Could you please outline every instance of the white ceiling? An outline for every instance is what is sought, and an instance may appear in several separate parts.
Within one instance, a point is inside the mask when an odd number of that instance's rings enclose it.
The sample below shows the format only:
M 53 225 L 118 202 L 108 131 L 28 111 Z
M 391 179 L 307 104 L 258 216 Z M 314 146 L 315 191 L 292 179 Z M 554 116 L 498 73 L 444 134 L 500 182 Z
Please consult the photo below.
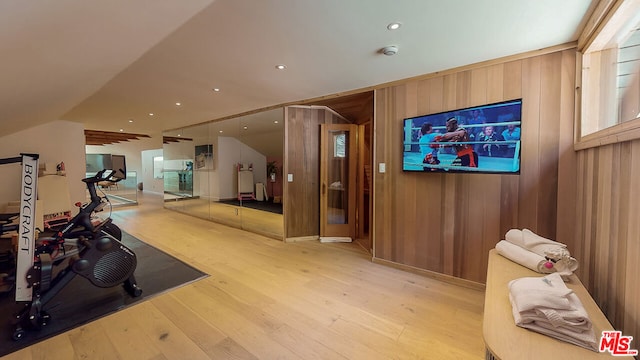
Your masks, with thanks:
M 104 1 L 68 0 L 2 0 L 0 4 L 0 47 L 2 71 L 0 77 L 0 134 L 7 134 L 35 125 L 59 119 L 82 122 L 87 129 L 152 134 L 266 107 L 360 89 L 392 81 L 574 41 L 592 8 L 591 0 L 210 0 L 114 0 Z M 378 50 L 387 45 L 397 45 L 400 51 L 394 56 L 383 56 Z M 385 27 L 394 20 L 402 23 L 400 30 L 390 31 Z M 285 71 L 275 70 L 275 64 L 286 64 Z

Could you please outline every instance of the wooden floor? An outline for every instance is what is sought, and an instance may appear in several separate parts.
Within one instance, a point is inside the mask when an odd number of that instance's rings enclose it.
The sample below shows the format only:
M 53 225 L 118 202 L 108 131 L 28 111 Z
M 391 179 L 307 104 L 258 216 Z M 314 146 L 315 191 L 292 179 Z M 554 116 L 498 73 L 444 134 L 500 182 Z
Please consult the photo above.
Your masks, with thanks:
M 175 256 L 210 274 L 207 278 L 168 292 L 129 308 L 7 356 L 2 359 L 348 359 L 484 359 L 481 322 L 485 292 L 461 287 L 371 262 L 370 256 L 355 244 L 310 242 L 286 243 L 164 209 L 161 198 L 145 195 L 139 197 L 140 205 L 114 210 L 114 222 L 134 236 Z

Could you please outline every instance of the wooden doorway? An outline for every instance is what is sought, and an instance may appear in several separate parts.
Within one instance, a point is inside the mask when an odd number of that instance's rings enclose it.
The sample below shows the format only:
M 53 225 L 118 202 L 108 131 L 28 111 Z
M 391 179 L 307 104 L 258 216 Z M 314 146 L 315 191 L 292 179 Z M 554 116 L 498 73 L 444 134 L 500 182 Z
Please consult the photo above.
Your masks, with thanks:
M 321 124 L 320 167 L 320 233 L 321 241 L 352 241 L 356 236 L 357 222 L 356 224 L 357 198 L 358 140 L 358 126 L 349 124 Z
M 366 250 L 372 254 L 373 250 L 371 235 L 371 224 L 373 200 L 372 202 L 373 190 L 372 161 L 373 163 L 371 137 L 372 139 L 372 120 L 368 122 L 358 125 L 358 154 L 359 158 L 358 165 L 357 194 L 357 199 L 358 207 L 357 218 L 356 241 Z

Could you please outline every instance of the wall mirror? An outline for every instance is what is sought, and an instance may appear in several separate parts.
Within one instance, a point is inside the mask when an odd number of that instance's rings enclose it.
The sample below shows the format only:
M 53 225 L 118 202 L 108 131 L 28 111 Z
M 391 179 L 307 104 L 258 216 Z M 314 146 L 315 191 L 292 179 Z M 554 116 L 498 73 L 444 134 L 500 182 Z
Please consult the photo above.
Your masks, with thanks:
M 284 142 L 283 109 L 281 108 L 245 116 L 197 125 L 178 130 L 164 132 L 165 142 L 163 149 L 165 172 L 165 180 L 167 175 L 167 165 L 184 174 L 185 179 L 189 178 L 191 193 L 185 192 L 176 194 L 175 187 L 169 187 L 165 181 L 165 207 L 192 215 L 279 239 L 284 238 L 282 198 L 282 166 L 284 155 Z M 273 178 L 267 171 L 269 165 L 269 171 L 274 173 Z

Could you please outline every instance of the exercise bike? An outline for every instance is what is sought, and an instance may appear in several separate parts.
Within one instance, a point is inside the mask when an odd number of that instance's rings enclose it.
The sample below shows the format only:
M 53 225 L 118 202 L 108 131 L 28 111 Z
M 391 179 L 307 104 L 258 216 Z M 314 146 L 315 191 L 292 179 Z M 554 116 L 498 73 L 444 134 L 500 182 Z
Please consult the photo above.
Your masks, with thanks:
M 14 275 L 16 263 L 15 260 L 15 252 L 10 248 L 4 246 L 0 251 L 0 294 L 4 293 L 8 293 L 12 291 L 14 286 L 15 280 Z M 8 214 L 0 214 L 0 235 L 4 235 L 5 233 L 18 231 L 18 223 L 19 213 L 10 213 Z
M 122 284 L 129 295 L 138 298 L 142 293 L 136 282 L 134 274 L 137 264 L 136 254 L 121 242 L 123 232 L 113 223 L 111 218 L 101 219 L 95 216 L 95 212 L 100 212 L 110 203 L 106 196 L 98 196 L 97 191 L 97 184 L 102 181 L 119 182 L 121 178 L 114 177 L 116 172 L 112 170 L 102 170 L 95 175 L 81 180 L 85 183 L 90 196 L 90 202 L 83 204 L 77 204 L 80 208 L 78 213 L 66 224 L 61 225 L 48 233 L 44 233 L 36 239 L 34 251 L 34 263 L 26 275 L 28 287 L 32 289 L 31 301 L 24 302 L 24 307 L 14 316 L 13 323 L 15 327 L 13 339 L 18 340 L 24 337 L 27 330 L 38 330 L 47 325 L 51 318 L 44 309 L 45 305 L 67 285 L 77 275 L 84 277 L 97 287 L 104 288 L 112 287 Z

